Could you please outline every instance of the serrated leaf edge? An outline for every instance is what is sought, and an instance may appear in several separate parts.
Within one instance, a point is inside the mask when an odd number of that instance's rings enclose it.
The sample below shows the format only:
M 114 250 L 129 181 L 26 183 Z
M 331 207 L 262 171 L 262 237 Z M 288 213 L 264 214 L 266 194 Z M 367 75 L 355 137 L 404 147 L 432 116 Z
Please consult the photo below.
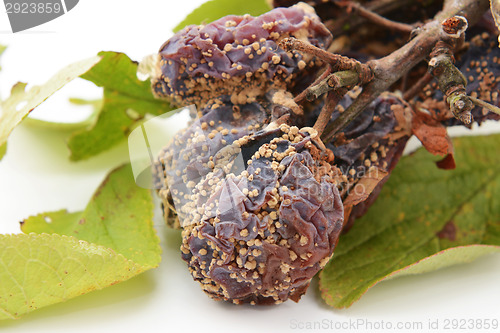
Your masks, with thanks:
M 74 243 L 74 247 L 83 246 L 90 250 L 91 250 L 90 255 L 113 256 L 124 261 L 125 265 L 129 264 L 134 271 L 130 270 L 130 276 L 118 282 L 123 282 L 140 274 L 154 267 L 147 265 L 141 265 L 127 258 L 123 255 L 110 248 L 100 245 L 82 240 L 80 240 L 73 236 L 55 234 L 41 233 L 39 234 L 33 233 L 27 234 L 0 234 L 0 242 L 6 238 L 24 240 L 30 241 L 35 238 L 39 240 L 46 241 L 49 246 L 51 241 L 55 238 L 59 238 L 69 243 Z M 24 315 L 33 311 L 30 311 L 16 316 L 0 306 L 0 310 L 12 319 L 16 319 L 20 318 Z M 93 291 L 105 289 L 108 285 L 97 287 L 94 289 L 88 290 L 85 294 Z M 73 297 L 62 300 L 65 301 L 74 298 Z M 77 249 L 80 251 L 83 249 Z M 49 304 L 48 306 L 53 304 Z

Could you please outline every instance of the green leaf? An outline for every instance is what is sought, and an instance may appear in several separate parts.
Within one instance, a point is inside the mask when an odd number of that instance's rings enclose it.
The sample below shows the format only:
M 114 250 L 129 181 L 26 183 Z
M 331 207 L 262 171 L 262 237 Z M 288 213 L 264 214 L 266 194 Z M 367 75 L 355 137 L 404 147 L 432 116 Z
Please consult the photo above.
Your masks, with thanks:
M 42 86 L 35 86 L 25 92 L 26 83 L 18 83 L 12 88 L 10 97 L 0 103 L 0 147 L 4 146 L 8 137 L 12 131 L 33 109 L 39 105 L 54 93 L 75 78 L 86 72 L 101 60 L 97 56 L 68 66 L 59 72 Z
M 132 129 L 136 126 L 148 115 L 160 115 L 172 109 L 166 101 L 155 99 L 152 93 L 150 80 L 140 81 L 137 77 L 137 63 L 130 60 L 125 54 L 113 52 L 100 52 L 99 56 L 68 66 L 42 86 L 33 88 L 25 92 L 26 83 L 19 83 L 13 87 L 10 97 L 0 105 L 3 110 L 0 114 L 0 148 L 4 145 L 10 133 L 31 111 L 64 85 L 79 76 L 105 89 L 102 104 L 86 121 L 72 124 L 64 124 L 30 119 L 29 124 L 60 130 L 71 130 L 75 131 L 70 138 L 68 143 L 71 153 L 70 158 L 75 161 L 89 158 L 104 151 L 125 140 Z
M 468 245 L 466 246 L 460 246 L 447 249 L 425 258 L 416 263 L 395 271 L 386 277 L 385 280 L 391 279 L 397 277 L 410 275 L 421 274 L 458 264 L 471 262 L 484 255 L 495 253 L 500 251 L 499 246 L 483 245 Z
M 140 81 L 137 77 L 137 63 L 133 62 L 124 53 L 102 52 L 98 54 L 103 58 L 99 63 L 81 77 L 94 83 L 104 89 L 103 105 L 96 122 L 88 128 L 82 131 L 74 133 L 68 143 L 71 153 L 70 158 L 75 161 L 86 159 L 102 152 L 125 140 L 132 129 L 140 123 L 147 114 L 154 115 L 160 115 L 172 109 L 168 103 L 162 100 L 155 99 L 152 93 L 150 80 Z
M 79 122 L 62 123 L 43 120 L 29 117 L 24 120 L 24 122 L 26 125 L 35 127 L 67 132 L 72 132 L 82 130 L 91 126 L 96 122 L 102 108 L 103 101 L 101 99 L 97 100 L 87 100 L 76 98 L 70 98 L 70 103 L 77 105 L 89 105 L 93 107 L 93 112 L 85 119 Z
M 69 213 L 63 210 L 55 212 L 45 213 L 30 217 L 23 222 L 21 228 L 24 233 L 53 233 L 71 236 L 112 249 L 137 263 L 146 267 L 157 267 L 161 259 L 160 255 L 161 251 L 158 238 L 153 228 L 153 203 L 150 191 L 139 187 L 135 183 L 130 165 L 126 165 L 115 170 L 106 178 L 96 192 L 83 212 Z
M 422 149 L 401 160 L 376 202 L 364 216 L 356 221 L 352 229 L 340 239 L 333 258 L 320 274 L 320 288 L 325 302 L 336 308 L 349 307 L 369 289 L 382 280 L 408 274 L 416 274 L 472 260 L 482 254 L 500 251 L 500 205 L 496 204 L 500 193 L 500 156 L 497 152 L 500 144 L 500 135 L 461 138 L 454 140 L 457 170 L 439 170 L 435 165 L 436 158 Z
M 242 1 L 226 0 L 212 0 L 204 3 L 190 14 L 172 30 L 176 32 L 187 26 L 195 24 L 197 25 L 214 21 L 224 16 L 231 15 L 240 15 L 249 14 L 253 16 L 258 16 L 272 9 L 271 8 L 266 0 L 248 0 L 241 2 Z
M 14 319 L 41 307 L 68 300 L 68 299 L 124 281 L 142 272 L 147 268 L 130 260 L 108 248 L 90 243 L 68 236 L 41 234 L 0 235 L 0 320 L 7 319 Z

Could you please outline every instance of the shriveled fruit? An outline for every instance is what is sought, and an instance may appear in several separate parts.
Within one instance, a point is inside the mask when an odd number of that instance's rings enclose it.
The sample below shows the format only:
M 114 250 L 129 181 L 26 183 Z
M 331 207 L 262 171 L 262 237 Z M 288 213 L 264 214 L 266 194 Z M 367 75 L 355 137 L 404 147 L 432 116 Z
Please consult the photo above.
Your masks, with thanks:
M 159 53 L 157 73 L 152 81 L 153 91 L 157 97 L 166 98 L 178 105 L 195 104 L 202 109 L 211 99 L 224 95 L 231 95 L 232 104 L 242 104 L 255 101 L 256 96 L 263 95 L 273 88 L 280 89 L 290 89 L 305 80 L 312 80 L 319 63 L 317 59 L 299 52 L 286 52 L 276 45 L 280 39 L 291 36 L 304 39 L 316 46 L 326 48 L 331 42 L 331 35 L 316 15 L 311 7 L 303 4 L 287 8 L 278 8 L 258 17 L 246 16 L 227 16 L 204 26 L 189 26 L 176 34 L 162 46 Z
M 373 102 L 339 134 L 335 141 L 326 145 L 331 150 L 335 157 L 334 163 L 346 177 L 347 181 L 342 184 L 341 193 L 346 211 L 345 227 L 346 231 L 351 226 L 355 219 L 365 214 L 367 210 L 376 199 L 384 183 L 388 180 L 388 176 L 399 160 L 406 144 L 411 135 L 412 113 L 408 105 L 397 95 L 389 93 L 384 93 Z M 352 102 L 356 92 L 350 92 L 340 101 L 332 115 L 332 123 Z M 313 124 L 321 108 L 321 104 L 312 114 L 308 124 Z
M 184 195 L 191 195 L 192 185 L 211 172 L 217 160 L 215 155 L 241 137 L 257 132 L 271 122 L 298 112 L 300 108 L 293 102 L 292 95 L 281 90 L 268 92 L 265 96 L 258 97 L 257 102 L 246 104 L 232 104 L 229 96 L 222 96 L 191 116 L 197 117 L 189 127 L 177 133 L 170 144 L 163 149 L 159 154 L 154 172 L 156 188 L 162 201 L 162 208 L 167 225 L 176 228 L 180 228 L 181 224 L 178 217 L 178 210 L 183 220 L 184 216 L 183 211 L 190 211 L 191 207 L 184 207 L 190 200 Z M 175 202 L 172 192 L 174 192 Z M 238 162 L 243 165 L 242 161 Z
M 338 140 L 327 145 L 335 155 L 335 163 L 344 173 L 354 180 L 359 178 L 358 173 L 365 171 L 374 166 L 389 172 L 393 156 L 391 148 L 397 146 L 402 137 L 405 144 L 411 134 L 411 112 L 399 97 L 393 94 L 385 93 L 379 97 L 366 108 L 361 115 L 355 119 L 342 131 Z M 348 107 L 352 102 L 352 98 L 347 94 L 341 102 L 332 116 L 332 121 L 338 117 L 341 111 Z
M 316 132 L 312 129 L 282 126 L 274 129 L 270 128 L 241 138 L 217 153 L 213 170 L 200 179 L 190 197 L 190 214 L 186 216 L 183 231 L 182 257 L 186 261 L 195 280 L 199 281 L 204 291 L 216 300 L 227 300 L 236 303 L 266 304 L 279 303 L 289 299 L 297 301 L 306 290 L 312 277 L 327 263 L 332 254 L 342 227 L 343 217 L 343 207 L 337 187 L 343 179 L 341 171 L 330 165 L 327 155 L 313 142 Z
M 259 103 L 253 103 L 241 105 L 233 105 L 228 100 L 230 96 L 223 96 L 199 112 L 200 117 L 187 128 L 177 133 L 170 144 L 161 151 L 158 157 L 158 161 L 155 166 L 155 184 L 162 202 L 165 218 L 168 225 L 180 227 L 177 214 L 184 220 L 186 213 L 189 214 L 191 208 L 186 206 L 190 201 L 190 196 L 195 185 L 204 177 L 212 171 L 214 166 L 217 162 L 216 153 L 240 138 L 261 129 L 269 120 L 270 116 L 264 107 Z

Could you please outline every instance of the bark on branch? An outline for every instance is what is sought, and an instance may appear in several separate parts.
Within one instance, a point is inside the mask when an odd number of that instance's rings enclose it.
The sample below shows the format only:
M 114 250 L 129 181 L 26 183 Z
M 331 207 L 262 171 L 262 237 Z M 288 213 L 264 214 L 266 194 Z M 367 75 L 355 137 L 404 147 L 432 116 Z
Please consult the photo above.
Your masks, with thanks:
M 367 63 L 373 74 L 374 78 L 367 84 L 363 87 L 363 91 L 353 102 L 331 125 L 327 127 L 323 133 L 322 138 L 323 142 L 328 142 L 352 120 L 356 117 L 374 100 L 384 91 L 388 90 L 390 86 L 423 60 L 430 54 L 437 42 L 448 37 L 441 27 L 441 23 L 446 19 L 457 15 L 464 16 L 470 25 L 474 25 L 481 17 L 488 8 L 489 5 L 488 0 L 445 0 L 443 10 L 437 14 L 433 20 L 421 27 L 415 37 L 404 46 L 385 57 Z

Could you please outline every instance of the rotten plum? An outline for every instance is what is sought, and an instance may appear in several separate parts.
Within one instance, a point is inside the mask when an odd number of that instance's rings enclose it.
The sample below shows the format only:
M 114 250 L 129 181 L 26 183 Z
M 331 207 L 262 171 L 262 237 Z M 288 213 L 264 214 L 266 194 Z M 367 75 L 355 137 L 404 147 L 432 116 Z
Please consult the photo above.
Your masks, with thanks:
M 313 57 L 295 51 L 287 52 L 277 46 L 280 39 L 287 37 L 304 38 L 313 45 L 324 48 L 328 47 L 332 39 L 330 32 L 323 25 L 310 6 L 300 4 L 292 7 L 275 9 L 258 17 L 246 16 L 227 16 L 204 26 L 189 26 L 177 33 L 162 46 L 159 52 L 156 73 L 152 80 L 153 93 L 160 98 L 165 98 L 178 105 L 196 104 L 200 109 L 213 99 L 223 95 L 231 95 L 233 104 L 242 104 L 255 101 L 257 96 L 266 94 L 270 89 L 292 89 L 298 85 L 304 86 L 312 79 L 321 62 Z
M 358 173 L 364 174 L 367 169 L 374 166 L 388 172 L 392 161 L 391 147 L 396 146 L 401 138 L 405 138 L 405 143 L 411 134 L 411 111 L 401 98 L 393 94 L 385 93 L 372 102 L 366 109 L 343 130 L 339 134 L 336 140 L 327 144 L 327 148 L 331 150 L 335 157 L 335 165 L 341 169 L 344 174 L 348 175 L 350 179 L 355 180 L 359 178 Z M 334 121 L 351 104 L 357 93 L 351 92 L 342 98 L 332 115 L 330 123 Z M 309 121 L 309 125 L 313 125 L 323 105 L 318 105 Z
M 365 214 L 367 210 L 374 202 L 393 169 L 399 160 L 408 140 L 412 134 L 412 113 L 408 104 L 395 94 L 384 93 L 374 101 L 338 135 L 336 139 L 325 146 L 334 153 L 334 163 L 346 177 L 346 182 L 342 183 L 341 194 L 346 212 L 344 230 L 348 230 L 353 223 L 355 219 Z M 342 98 L 332 115 L 331 123 L 352 103 L 357 94 L 355 91 L 351 91 Z M 321 109 L 321 103 L 312 114 L 309 120 L 309 125 L 313 124 Z
M 312 277 L 327 263 L 332 254 L 343 224 L 343 207 L 337 186 L 343 179 L 341 172 L 329 163 L 328 158 L 315 142 L 316 132 L 311 128 L 298 129 L 284 124 L 278 127 L 272 125 L 267 129 L 240 138 L 218 152 L 215 156 L 212 171 L 200 178 L 186 204 L 189 209 L 183 224 L 182 258 L 187 262 L 192 276 L 212 298 L 236 303 L 275 304 L 290 299 L 297 301 L 306 290 Z
M 178 216 L 184 217 L 184 210 L 190 211 L 186 206 L 190 201 L 190 195 L 195 183 L 212 171 L 216 153 L 227 146 L 232 144 L 235 140 L 259 130 L 269 121 L 268 111 L 259 103 L 252 103 L 241 105 L 234 105 L 228 101 L 229 96 L 222 96 L 212 104 L 199 111 L 199 118 L 187 128 L 177 133 L 173 139 L 171 144 L 165 147 L 160 153 L 154 170 L 155 180 L 155 188 L 159 189 L 159 195 L 162 200 L 164 215 L 167 224 L 171 226 L 180 227 Z

